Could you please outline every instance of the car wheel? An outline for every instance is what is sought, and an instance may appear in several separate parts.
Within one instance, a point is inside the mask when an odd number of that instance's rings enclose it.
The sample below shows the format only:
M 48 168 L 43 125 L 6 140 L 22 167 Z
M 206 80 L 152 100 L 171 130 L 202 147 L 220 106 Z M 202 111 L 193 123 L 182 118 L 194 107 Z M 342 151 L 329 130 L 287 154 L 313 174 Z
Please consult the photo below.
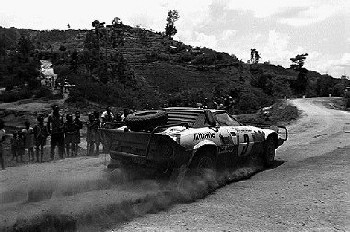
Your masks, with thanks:
M 274 161 L 276 152 L 275 147 L 275 143 L 273 139 L 274 138 L 269 137 L 266 141 L 264 155 L 264 161 L 265 167 L 271 167 Z
M 190 166 L 190 171 L 193 176 L 203 177 L 207 177 L 207 175 L 212 175 L 216 170 L 216 161 L 212 155 L 208 152 L 204 152 L 204 153 L 199 154 L 194 157 Z

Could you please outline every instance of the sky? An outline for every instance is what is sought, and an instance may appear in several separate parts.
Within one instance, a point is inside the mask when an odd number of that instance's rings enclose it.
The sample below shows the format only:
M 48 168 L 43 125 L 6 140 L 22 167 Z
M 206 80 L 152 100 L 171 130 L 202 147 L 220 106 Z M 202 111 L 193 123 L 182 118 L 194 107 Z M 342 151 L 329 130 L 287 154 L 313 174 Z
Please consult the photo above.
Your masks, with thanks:
M 1 3 L 0 12 L 0 26 L 46 30 L 57 29 L 67 29 L 68 24 L 74 29 L 91 29 L 91 22 L 96 19 L 110 25 L 114 17 L 119 17 L 123 23 L 133 26 L 139 26 L 156 31 L 164 31 L 168 11 L 176 9 L 181 17 L 175 24 L 178 32 L 173 38 L 193 46 L 205 47 L 235 55 L 245 63 L 250 58 L 250 49 L 254 48 L 258 50 L 261 56 L 261 62 L 268 61 L 272 64 L 287 67 L 291 64 L 290 58 L 303 53 L 309 53 L 304 66 L 309 70 L 313 70 L 339 78 L 343 75 L 350 76 L 350 0 L 295 0 L 291 1 L 275 0 L 129 0 L 102 0 L 98 1 L 84 0 L 62 0 L 58 1 L 46 0 L 5 0 Z

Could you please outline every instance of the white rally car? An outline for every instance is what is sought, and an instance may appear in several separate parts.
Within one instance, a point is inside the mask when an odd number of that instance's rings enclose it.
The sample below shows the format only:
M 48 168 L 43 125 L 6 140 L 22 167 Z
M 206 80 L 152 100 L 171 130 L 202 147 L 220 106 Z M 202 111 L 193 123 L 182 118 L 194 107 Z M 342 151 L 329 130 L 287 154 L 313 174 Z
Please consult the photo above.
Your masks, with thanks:
M 266 166 L 270 166 L 273 162 L 275 157 L 275 150 L 287 140 L 287 129 L 282 126 L 264 129 L 253 126 L 242 125 L 224 110 L 191 108 L 185 107 L 171 107 L 163 109 L 163 111 L 140 111 L 128 116 L 126 122 L 126 126 L 116 129 L 101 129 L 101 134 L 103 145 L 109 149 L 111 158 L 111 163 L 109 167 L 134 165 L 133 166 L 156 170 L 161 173 L 170 172 L 183 168 L 196 169 L 200 168 L 221 169 L 236 167 L 240 162 L 245 161 L 251 157 L 260 157 Z

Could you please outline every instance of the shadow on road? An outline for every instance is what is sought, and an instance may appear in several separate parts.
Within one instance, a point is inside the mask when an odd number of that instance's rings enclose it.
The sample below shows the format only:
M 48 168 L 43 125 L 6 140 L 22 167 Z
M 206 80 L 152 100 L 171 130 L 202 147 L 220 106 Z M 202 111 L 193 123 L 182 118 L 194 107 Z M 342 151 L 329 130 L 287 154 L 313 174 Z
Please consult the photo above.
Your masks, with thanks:
M 285 163 L 287 161 L 279 160 L 274 160 L 273 165 L 272 163 L 271 167 L 267 168 L 268 169 L 273 169 L 278 167 Z

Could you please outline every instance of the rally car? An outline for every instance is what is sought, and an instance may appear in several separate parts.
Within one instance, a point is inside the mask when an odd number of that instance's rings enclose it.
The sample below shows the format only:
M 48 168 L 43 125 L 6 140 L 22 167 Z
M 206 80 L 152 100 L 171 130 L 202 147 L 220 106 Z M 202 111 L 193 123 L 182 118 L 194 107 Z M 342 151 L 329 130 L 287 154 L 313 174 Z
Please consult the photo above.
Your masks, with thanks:
M 126 167 L 130 166 L 149 169 L 160 173 L 173 172 L 180 169 L 211 169 L 222 170 L 236 166 L 241 162 L 252 157 L 261 157 L 265 166 L 272 166 L 276 149 L 287 140 L 287 129 L 282 126 L 266 129 L 241 124 L 224 110 L 191 108 L 187 107 L 172 107 L 157 111 L 142 111 L 129 115 L 126 119 L 126 126 L 115 129 L 101 129 L 102 144 L 109 149 L 111 160 L 109 167 Z

